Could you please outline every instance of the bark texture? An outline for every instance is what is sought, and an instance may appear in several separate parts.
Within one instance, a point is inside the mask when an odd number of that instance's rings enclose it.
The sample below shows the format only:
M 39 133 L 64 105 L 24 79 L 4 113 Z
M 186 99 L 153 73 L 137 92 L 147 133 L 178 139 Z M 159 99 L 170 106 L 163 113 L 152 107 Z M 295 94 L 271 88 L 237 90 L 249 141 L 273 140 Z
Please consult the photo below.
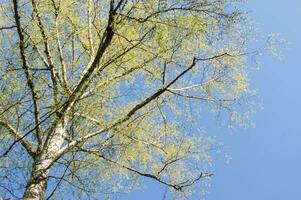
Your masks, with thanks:
M 66 132 L 65 129 L 65 123 L 59 123 L 51 135 L 46 141 L 43 150 L 39 153 L 37 155 L 34 159 L 31 175 L 27 185 L 26 190 L 24 194 L 23 199 L 28 200 L 40 200 L 44 199 L 45 194 L 47 186 L 48 177 L 51 166 L 56 159 L 57 153 L 63 144 Z

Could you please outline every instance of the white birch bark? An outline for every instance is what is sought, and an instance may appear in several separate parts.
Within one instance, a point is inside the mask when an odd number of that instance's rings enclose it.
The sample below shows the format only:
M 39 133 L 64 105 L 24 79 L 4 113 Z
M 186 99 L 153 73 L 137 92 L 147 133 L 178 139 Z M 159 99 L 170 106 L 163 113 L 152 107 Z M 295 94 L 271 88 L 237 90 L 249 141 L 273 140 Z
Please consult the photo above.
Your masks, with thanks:
M 49 171 L 50 173 L 50 167 L 54 162 L 58 152 L 63 144 L 66 132 L 65 128 L 66 122 L 62 123 L 59 123 L 51 135 L 47 142 L 46 140 L 43 150 L 35 158 L 33 163 L 32 170 L 23 198 L 25 200 L 40 200 L 44 199 L 45 194 L 47 186 Z

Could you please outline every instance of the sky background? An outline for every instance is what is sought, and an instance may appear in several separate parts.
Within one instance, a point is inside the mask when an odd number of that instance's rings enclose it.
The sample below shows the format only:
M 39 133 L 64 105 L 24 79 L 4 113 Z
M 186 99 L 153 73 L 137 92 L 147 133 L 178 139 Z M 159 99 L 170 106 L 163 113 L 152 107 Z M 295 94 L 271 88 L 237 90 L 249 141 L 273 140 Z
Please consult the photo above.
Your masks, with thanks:
M 301 0 L 249 0 L 247 7 L 250 12 L 251 17 L 257 22 L 263 35 L 267 35 L 271 32 L 280 33 L 288 42 L 282 52 L 284 58 L 279 60 L 267 55 L 260 57 L 261 65 L 261 69 L 252 75 L 251 85 L 256 89 L 263 100 L 264 110 L 254 114 L 252 120 L 257 124 L 255 128 L 244 130 L 237 130 L 231 133 L 227 133 L 222 129 L 216 134 L 219 140 L 223 141 L 224 147 L 224 151 L 230 154 L 233 159 L 228 165 L 221 156 L 217 159 L 213 167 L 212 171 L 214 175 L 212 179 L 212 185 L 206 196 L 205 200 L 301 200 L 301 194 L 301 88 Z M 162 200 L 165 189 L 164 187 L 152 181 L 144 179 L 145 188 L 126 195 L 120 195 L 117 200 Z

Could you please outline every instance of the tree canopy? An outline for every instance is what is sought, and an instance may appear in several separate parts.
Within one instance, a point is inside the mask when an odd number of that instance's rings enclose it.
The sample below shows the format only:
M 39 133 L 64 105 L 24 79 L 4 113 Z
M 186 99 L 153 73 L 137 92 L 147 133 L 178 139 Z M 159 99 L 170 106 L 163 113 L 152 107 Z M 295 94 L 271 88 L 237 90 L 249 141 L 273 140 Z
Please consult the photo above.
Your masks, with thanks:
M 211 134 L 205 132 L 209 116 L 217 116 L 231 124 L 244 125 L 254 105 L 252 99 L 255 93 L 249 86 L 248 45 L 252 38 L 253 28 L 249 22 L 247 13 L 243 9 L 240 1 L 230 0 L 49 0 L 2 0 L 0 10 L 0 107 L 0 195 L 4 197 L 31 199 L 72 198 L 105 198 L 118 191 L 127 191 L 138 186 L 141 177 L 146 177 L 166 186 L 175 192 L 175 198 L 181 198 L 198 191 L 197 187 L 210 178 L 211 153 L 219 144 Z

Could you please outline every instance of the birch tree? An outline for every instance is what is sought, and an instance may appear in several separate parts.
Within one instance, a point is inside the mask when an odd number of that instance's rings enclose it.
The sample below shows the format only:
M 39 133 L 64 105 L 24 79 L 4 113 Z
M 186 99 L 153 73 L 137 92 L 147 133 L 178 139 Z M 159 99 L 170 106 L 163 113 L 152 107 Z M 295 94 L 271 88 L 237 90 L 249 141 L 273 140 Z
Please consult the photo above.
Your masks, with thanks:
M 64 198 L 68 199 L 99 199 L 115 192 L 129 190 L 138 186 L 141 177 L 149 178 L 176 192 L 175 199 L 196 192 L 195 187 L 210 178 L 211 151 L 219 145 L 211 135 L 203 130 L 210 115 L 234 124 L 244 125 L 253 104 L 252 100 L 254 93 L 248 83 L 248 45 L 252 38 L 252 28 L 249 24 L 247 14 L 241 8 L 241 2 L 234 0 L 69 0 L 1 0 L 0 35 L 0 157 L 0 195 L 4 197 L 21 198 L 29 200 Z

